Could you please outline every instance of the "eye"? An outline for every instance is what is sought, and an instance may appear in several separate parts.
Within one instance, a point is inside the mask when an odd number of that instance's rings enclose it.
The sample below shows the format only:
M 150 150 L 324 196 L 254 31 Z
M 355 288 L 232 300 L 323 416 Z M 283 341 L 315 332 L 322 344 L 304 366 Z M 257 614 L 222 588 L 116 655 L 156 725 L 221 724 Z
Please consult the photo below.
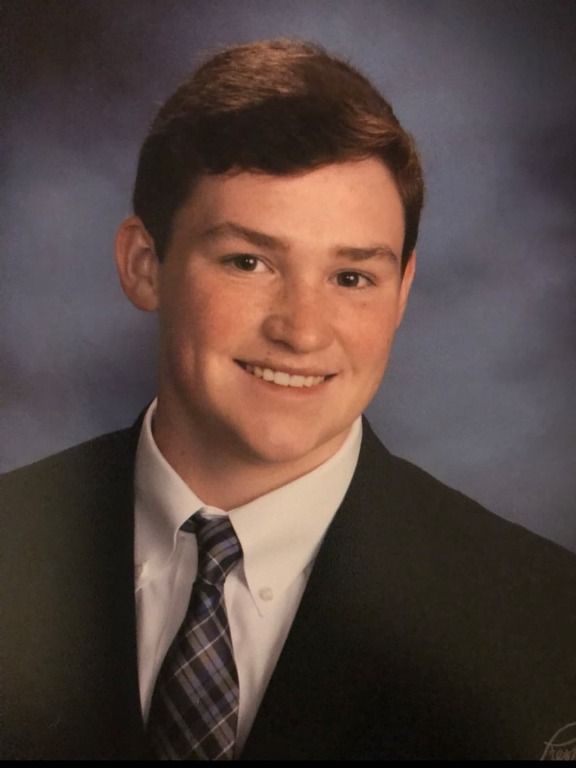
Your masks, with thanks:
M 264 271 L 266 267 L 260 258 L 249 254 L 237 254 L 227 258 L 225 262 L 242 271 L 249 272 Z
M 336 279 L 339 286 L 347 288 L 366 288 L 375 283 L 367 276 L 361 273 L 353 271 L 345 271 L 337 274 Z

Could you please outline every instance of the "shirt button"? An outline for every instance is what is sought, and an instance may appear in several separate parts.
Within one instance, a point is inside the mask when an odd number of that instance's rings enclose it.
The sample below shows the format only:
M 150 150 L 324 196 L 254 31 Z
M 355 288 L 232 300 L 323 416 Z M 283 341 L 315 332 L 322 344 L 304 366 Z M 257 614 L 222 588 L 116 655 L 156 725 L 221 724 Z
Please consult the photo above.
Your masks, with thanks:
M 273 590 L 269 587 L 265 587 L 259 590 L 259 594 L 260 598 L 264 601 L 269 601 L 273 600 L 274 596 Z
M 146 567 L 146 563 L 140 563 L 142 564 L 137 564 L 135 570 L 136 579 L 141 579 L 144 575 Z

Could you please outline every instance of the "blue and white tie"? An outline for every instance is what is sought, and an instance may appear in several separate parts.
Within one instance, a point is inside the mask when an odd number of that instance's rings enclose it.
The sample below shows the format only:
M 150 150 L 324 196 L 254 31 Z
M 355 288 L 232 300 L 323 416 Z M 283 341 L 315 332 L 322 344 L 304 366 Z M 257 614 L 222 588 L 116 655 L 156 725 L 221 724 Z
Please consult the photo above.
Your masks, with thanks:
M 147 730 L 152 748 L 158 759 L 173 760 L 220 760 L 233 759 L 238 719 L 239 687 L 223 593 L 225 578 L 242 556 L 241 546 L 227 517 L 207 518 L 199 511 L 183 525 L 181 530 L 196 533 L 198 545 L 198 572 L 185 618 L 162 664 L 153 694 Z

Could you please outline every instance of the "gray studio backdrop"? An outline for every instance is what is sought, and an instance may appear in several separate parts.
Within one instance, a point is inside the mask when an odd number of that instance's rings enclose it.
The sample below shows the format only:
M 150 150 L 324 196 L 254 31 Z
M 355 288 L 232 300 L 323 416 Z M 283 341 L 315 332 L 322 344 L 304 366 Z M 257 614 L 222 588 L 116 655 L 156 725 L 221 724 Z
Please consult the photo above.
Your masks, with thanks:
M 154 320 L 128 306 L 116 282 L 111 246 L 118 221 L 130 211 L 129 199 L 138 146 L 156 107 L 203 55 L 222 45 L 276 35 L 313 39 L 354 62 L 381 87 L 420 144 L 427 176 L 428 200 L 421 232 L 418 278 L 383 388 L 368 415 L 391 451 L 409 458 L 504 516 L 576 549 L 576 231 L 573 208 L 576 191 L 576 123 L 575 2 L 566 1 L 371 0 L 0 0 L 2 76 L 0 205 L 2 248 L 0 258 L 0 470 L 8 470 L 90 437 L 129 424 L 154 392 Z

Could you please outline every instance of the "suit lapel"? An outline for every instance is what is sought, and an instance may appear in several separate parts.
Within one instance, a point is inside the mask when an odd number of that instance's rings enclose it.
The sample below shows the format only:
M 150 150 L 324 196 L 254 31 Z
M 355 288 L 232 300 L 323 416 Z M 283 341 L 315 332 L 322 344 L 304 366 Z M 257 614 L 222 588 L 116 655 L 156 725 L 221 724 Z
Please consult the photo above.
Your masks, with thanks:
M 337 759 L 353 750 L 354 741 L 362 731 L 363 709 L 350 702 L 349 694 L 357 688 L 358 680 L 371 678 L 370 673 L 366 678 L 365 625 L 362 614 L 362 595 L 375 586 L 365 582 L 361 560 L 364 537 L 373 515 L 377 514 L 378 504 L 373 495 L 375 477 L 381 479 L 388 455 L 365 422 L 363 444 L 354 478 L 321 547 L 298 611 L 242 755 L 242 759 Z
M 139 691 L 134 578 L 134 462 L 141 420 L 131 429 L 108 436 L 109 443 L 101 454 L 96 449 L 83 493 L 85 500 L 85 513 L 98 522 L 92 525 L 92 559 L 86 566 L 93 572 L 84 574 L 84 579 L 90 586 L 91 594 L 86 596 L 93 606 L 85 615 L 92 624 L 90 631 L 86 632 L 85 679 L 92 687 L 97 680 L 97 694 L 87 699 L 93 703 L 89 722 L 94 730 L 90 735 L 96 755 L 100 752 L 107 759 L 141 756 L 144 740 Z M 101 728 L 101 743 L 94 737 Z
M 1 730 L 13 740 L 7 751 L 20 759 L 113 759 L 139 756 L 142 728 L 139 706 L 133 564 L 133 469 L 138 427 L 133 430 L 107 435 L 71 449 L 8 476 L 2 491 L 10 521 L 3 538 L 2 580 L 12 599 L 4 604 L 2 688 L 10 707 Z
M 133 428 L 125 433 L 125 442 L 119 444 L 113 463 L 113 472 L 106 485 L 106 498 L 101 500 L 106 512 L 108 530 L 103 529 L 103 538 L 110 542 L 101 573 L 101 597 L 103 604 L 103 615 L 112 618 L 105 626 L 109 637 L 101 638 L 101 645 L 111 651 L 106 661 L 106 670 L 102 669 L 102 706 L 107 709 L 112 732 L 116 731 L 120 755 L 138 757 L 141 753 L 144 740 L 144 726 L 141 714 L 138 674 L 138 662 L 134 581 L 134 466 L 135 454 L 141 423 L 140 418 Z M 96 628 L 96 634 L 102 631 Z

